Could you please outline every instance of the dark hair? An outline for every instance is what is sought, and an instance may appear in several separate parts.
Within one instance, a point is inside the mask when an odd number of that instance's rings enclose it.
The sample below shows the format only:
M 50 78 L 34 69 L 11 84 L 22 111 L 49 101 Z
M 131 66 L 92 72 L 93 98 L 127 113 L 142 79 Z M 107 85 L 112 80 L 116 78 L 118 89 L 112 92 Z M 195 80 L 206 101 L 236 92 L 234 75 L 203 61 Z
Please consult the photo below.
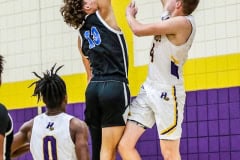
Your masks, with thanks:
M 60 9 L 60 11 L 64 19 L 64 23 L 65 22 L 69 25 L 75 28 L 75 29 L 80 28 L 83 23 L 83 22 L 85 18 L 86 14 L 83 10 L 84 1 L 82 0 L 65 0 L 62 2 L 64 2 L 63 6 Z
M 198 6 L 199 0 L 182 0 L 183 4 L 183 13 L 187 15 L 190 15 L 196 8 Z
M 38 80 L 32 83 L 29 87 L 30 87 L 35 84 L 35 87 L 34 92 L 32 96 L 37 96 L 38 99 L 37 102 L 42 98 L 44 103 L 45 103 L 48 108 L 55 108 L 61 105 L 66 95 L 66 87 L 65 83 L 61 77 L 57 75 L 58 70 L 62 68 L 63 66 L 63 65 L 57 68 L 55 72 L 54 69 L 56 65 L 56 64 L 54 64 L 54 65 L 49 72 L 47 69 L 46 73 L 43 73 L 43 77 L 41 77 L 35 72 L 32 73 L 40 80 Z
M 4 58 L 1 54 L 0 57 L 0 78 L 3 71 L 3 66 Z

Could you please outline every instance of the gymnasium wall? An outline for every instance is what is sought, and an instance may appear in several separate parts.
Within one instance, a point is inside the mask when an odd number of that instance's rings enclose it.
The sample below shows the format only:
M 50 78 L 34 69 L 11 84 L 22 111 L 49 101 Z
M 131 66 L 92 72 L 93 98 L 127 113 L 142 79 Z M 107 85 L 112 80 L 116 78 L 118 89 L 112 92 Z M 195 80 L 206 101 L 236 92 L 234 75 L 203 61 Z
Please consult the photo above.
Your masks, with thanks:
M 187 93 L 185 116 L 183 127 L 183 136 L 181 142 L 181 152 L 183 160 L 238 160 L 240 156 L 240 150 L 239 146 L 240 138 L 240 53 L 240 3 L 236 0 L 201 0 L 199 6 L 194 14 L 197 27 L 197 31 L 195 40 L 189 53 L 189 59 L 186 63 L 184 69 L 185 86 Z M 86 86 L 86 74 L 79 54 L 77 50 L 77 31 L 64 24 L 59 11 L 61 5 L 61 1 L 37 0 L 0 0 L 0 54 L 4 55 L 6 61 L 3 76 L 3 84 L 0 90 L 0 102 L 6 105 L 14 119 L 15 131 L 17 131 L 21 124 L 38 114 L 38 112 L 44 108 L 42 103 L 36 104 L 36 98 L 31 97 L 34 88 L 27 88 L 35 78 L 31 72 L 34 71 L 40 73 L 48 69 L 55 63 L 65 66 L 58 72 L 66 80 L 69 102 L 67 112 L 84 120 L 83 110 L 85 106 L 84 101 L 84 93 Z M 128 27 L 125 17 L 125 9 L 129 1 L 122 1 L 112 0 L 117 18 L 118 22 L 124 33 L 127 41 L 129 54 L 129 74 L 130 86 L 132 97 L 136 96 L 139 90 L 141 84 L 145 79 L 147 72 L 148 55 L 152 37 L 134 37 Z M 158 139 L 155 126 L 154 128 L 146 132 L 137 145 L 139 151 L 144 160 L 162 160 L 158 143 Z M 139 10 L 138 19 L 144 23 L 157 21 L 162 10 L 161 5 L 159 0 L 136 0 Z M 22 160 L 30 160 L 32 159 L 29 153 L 17 159 Z

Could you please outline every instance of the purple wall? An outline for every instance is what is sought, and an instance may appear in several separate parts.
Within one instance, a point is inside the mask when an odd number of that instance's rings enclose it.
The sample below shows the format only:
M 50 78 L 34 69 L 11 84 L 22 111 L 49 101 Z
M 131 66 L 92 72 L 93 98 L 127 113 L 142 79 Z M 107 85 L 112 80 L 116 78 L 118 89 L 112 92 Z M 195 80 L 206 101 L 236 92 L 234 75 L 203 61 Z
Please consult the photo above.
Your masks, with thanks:
M 182 160 L 239 160 L 240 154 L 240 87 L 233 87 L 235 88 L 216 89 L 187 92 L 187 96 L 185 112 L 185 117 L 183 125 L 183 133 L 181 141 L 181 149 Z M 155 125 L 154 128 L 149 130 L 144 133 L 137 145 L 137 148 L 141 155 L 143 160 L 163 160 L 160 152 L 159 141 Z M 18 130 L 20 126 L 24 121 L 28 120 L 37 114 L 37 108 L 29 108 L 31 109 L 17 110 L 11 110 L 10 113 L 14 119 L 15 131 Z M 82 104 L 72 104 L 68 105 L 67 112 L 81 119 L 85 119 L 83 113 L 85 105 L 81 103 Z M 31 156 L 29 153 L 17 159 L 18 160 L 32 160 Z M 90 141 L 88 145 L 92 145 Z M 117 160 L 120 160 L 119 156 Z

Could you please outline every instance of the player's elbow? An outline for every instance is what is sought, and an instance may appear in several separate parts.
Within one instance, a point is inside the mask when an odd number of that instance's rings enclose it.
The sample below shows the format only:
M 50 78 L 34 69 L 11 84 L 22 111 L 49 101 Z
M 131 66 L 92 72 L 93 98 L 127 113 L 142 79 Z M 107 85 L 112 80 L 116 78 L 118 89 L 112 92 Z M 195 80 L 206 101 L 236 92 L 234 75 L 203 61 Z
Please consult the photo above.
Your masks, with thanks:
M 142 35 L 138 32 L 137 31 L 133 32 L 135 36 L 140 37 Z
M 12 143 L 11 152 L 11 158 L 15 158 L 18 157 L 23 154 L 29 151 L 30 149 L 30 143 L 26 143 L 20 146 L 16 146 L 13 144 Z
M 134 35 L 139 37 L 142 36 L 143 36 L 140 28 L 136 27 L 135 27 L 131 29 L 133 30 L 132 31 Z

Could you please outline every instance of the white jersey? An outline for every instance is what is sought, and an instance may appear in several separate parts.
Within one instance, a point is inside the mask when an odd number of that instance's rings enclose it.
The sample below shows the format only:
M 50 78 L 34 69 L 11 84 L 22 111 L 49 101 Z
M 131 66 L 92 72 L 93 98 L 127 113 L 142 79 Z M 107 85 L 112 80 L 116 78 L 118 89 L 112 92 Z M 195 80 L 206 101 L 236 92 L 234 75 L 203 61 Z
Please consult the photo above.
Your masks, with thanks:
M 35 160 L 77 160 L 75 150 L 75 146 L 72 140 L 70 133 L 70 120 L 74 117 L 64 113 L 62 113 L 55 116 L 48 116 L 44 113 L 35 117 L 34 119 L 31 137 L 30 144 L 30 150 L 34 159 Z
M 175 86 L 173 85 L 183 85 L 183 77 L 182 73 L 183 65 L 185 62 L 188 56 L 188 52 L 192 44 L 194 37 L 196 28 L 194 20 L 195 19 L 191 16 L 186 16 L 186 17 L 190 22 L 192 25 L 192 32 L 188 39 L 184 44 L 177 46 L 170 42 L 166 35 L 159 36 L 155 36 L 153 42 L 153 46 L 150 54 L 151 56 L 151 61 L 149 65 L 148 80 L 152 81 L 153 82 L 157 82 L 158 84 Z

